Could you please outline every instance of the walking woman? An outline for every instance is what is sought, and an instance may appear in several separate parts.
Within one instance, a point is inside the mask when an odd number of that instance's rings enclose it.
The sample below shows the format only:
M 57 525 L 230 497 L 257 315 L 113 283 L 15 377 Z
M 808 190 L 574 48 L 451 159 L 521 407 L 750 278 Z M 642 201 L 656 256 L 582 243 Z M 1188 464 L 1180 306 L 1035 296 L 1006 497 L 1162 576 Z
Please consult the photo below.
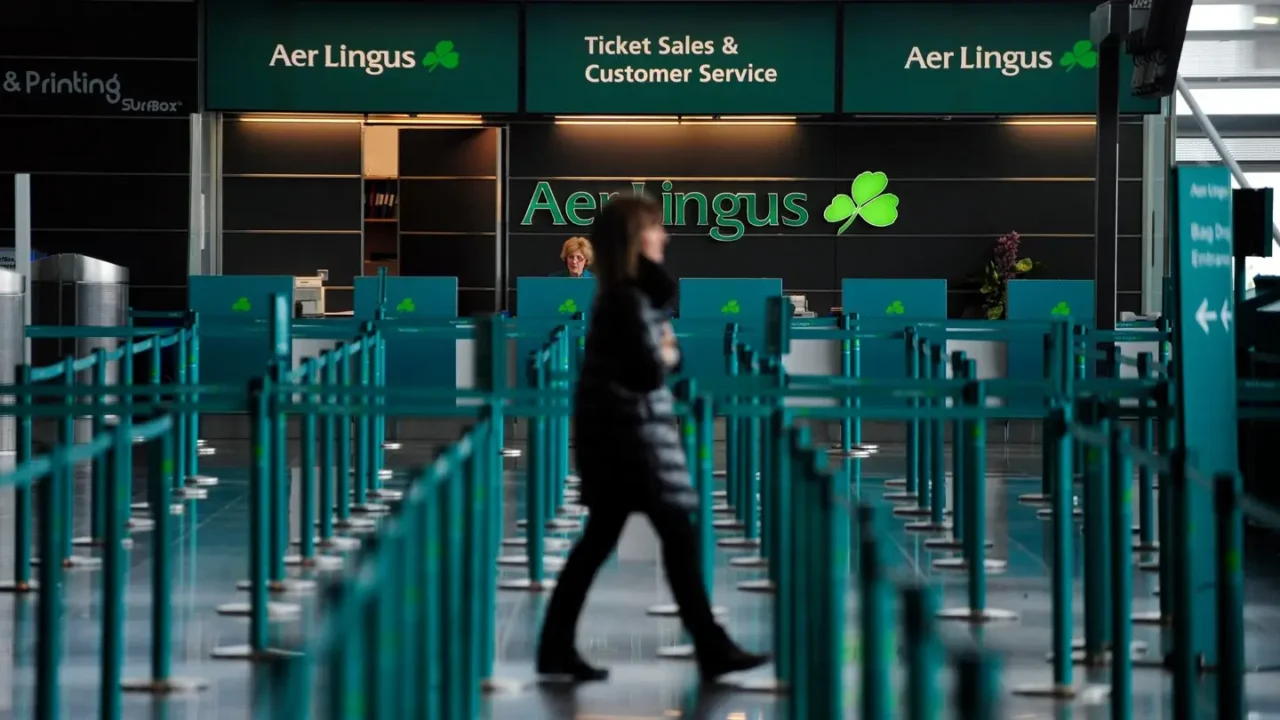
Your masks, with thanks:
M 577 682 L 607 679 L 609 671 L 589 665 L 575 649 L 576 626 L 590 585 L 601 566 L 613 552 L 630 513 L 646 514 L 661 540 L 663 565 L 683 623 L 694 643 L 700 673 L 705 681 L 765 664 L 768 658 L 741 650 L 715 620 L 701 576 L 692 515 L 697 503 L 676 424 L 673 396 L 666 386 L 666 373 L 679 363 L 679 351 L 668 319 L 676 285 L 662 267 L 667 238 L 659 206 L 645 197 L 620 197 L 609 203 L 595 222 L 593 234 L 597 288 L 574 410 L 577 467 L 581 482 L 581 501 L 591 511 L 584 531 L 568 558 L 548 607 L 540 639 L 537 667 L 539 675 L 558 676 Z

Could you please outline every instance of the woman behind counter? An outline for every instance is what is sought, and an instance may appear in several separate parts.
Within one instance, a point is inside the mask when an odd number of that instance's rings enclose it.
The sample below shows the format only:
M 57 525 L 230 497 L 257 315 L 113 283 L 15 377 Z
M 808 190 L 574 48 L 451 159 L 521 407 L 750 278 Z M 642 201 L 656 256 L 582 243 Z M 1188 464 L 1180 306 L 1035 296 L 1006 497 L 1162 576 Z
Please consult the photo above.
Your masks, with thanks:
M 592 263 L 594 256 L 592 245 L 587 238 L 578 236 L 568 239 L 562 246 L 560 257 L 565 267 L 551 275 L 555 277 L 576 277 L 588 278 L 593 277 L 588 268 Z

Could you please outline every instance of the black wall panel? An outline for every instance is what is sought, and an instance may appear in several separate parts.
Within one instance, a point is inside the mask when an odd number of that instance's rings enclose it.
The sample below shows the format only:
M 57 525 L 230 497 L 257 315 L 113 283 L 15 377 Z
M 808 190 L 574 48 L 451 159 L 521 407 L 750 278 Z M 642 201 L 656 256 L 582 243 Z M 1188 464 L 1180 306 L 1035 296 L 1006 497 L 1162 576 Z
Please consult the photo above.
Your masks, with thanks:
M 190 131 L 188 121 L 171 119 L 97 118 L 91 120 L 63 117 L 0 117 L 0 135 L 20 141 L 6 142 L 0 150 L 0 172 L 58 173 L 63 172 L 108 174 L 113 173 L 173 174 L 186 177 L 188 172 Z
M 36 250 L 49 254 L 48 248 L 56 248 L 57 252 L 82 254 L 129 268 L 131 292 L 139 286 L 175 285 L 182 286 L 186 284 L 187 268 L 185 255 L 188 235 L 186 230 L 164 231 L 120 230 L 114 232 L 93 230 L 67 231 L 33 229 L 32 244 Z M 176 249 L 181 249 L 182 262 L 173 262 L 178 253 Z
M 402 178 L 432 178 L 459 177 L 496 179 L 498 172 L 498 145 L 494 129 L 482 128 L 467 128 L 463 129 L 441 128 L 420 129 L 402 128 L 399 133 L 399 171 Z
M 354 233 L 357 243 L 362 220 L 362 194 L 360 178 L 274 177 L 241 177 L 223 178 L 223 231 L 302 231 L 321 232 L 348 231 Z
M 358 235 L 315 233 L 282 235 L 250 232 L 228 233 L 223 237 L 223 273 L 228 275 L 241 274 L 312 275 L 318 269 L 329 269 L 331 285 L 349 286 L 360 272 L 361 266 L 358 243 Z
M 198 22 L 199 4 L 195 2 L 96 2 L 51 0 L 47 2 L 26 2 L 6 3 L 4 20 L 0 25 L 0 46 L 6 55 L 33 57 L 196 58 L 198 50 Z
M 559 268 L 559 245 L 571 235 L 589 235 L 590 227 L 542 210 L 521 225 L 540 182 L 545 182 L 562 210 L 575 190 L 591 194 L 586 206 L 598 205 L 599 193 L 630 192 L 632 182 L 645 182 L 646 193 L 704 193 L 710 205 L 718 192 L 755 196 L 732 215 L 733 200 L 725 199 L 727 215 L 719 222 L 713 209 L 706 222 L 670 223 L 669 265 L 678 276 L 781 277 L 787 290 L 806 293 L 819 311 L 838 303 L 840 281 L 846 277 L 942 277 L 949 280 L 952 315 L 962 315 L 979 300 L 972 277 L 980 271 L 999 235 L 1016 230 L 1024 237 L 1023 253 L 1045 264 L 1037 278 L 1093 278 L 1094 128 L 1088 124 L 1047 125 L 983 122 L 881 120 L 822 125 L 770 126 L 653 126 L 522 125 L 511 128 L 507 211 L 508 307 L 516 277 L 545 274 Z M 1122 125 L 1118 281 L 1124 310 L 1141 304 L 1141 125 Z M 879 229 L 857 220 L 840 235 L 821 215 L 835 193 L 849 193 L 853 177 L 862 171 L 883 172 L 889 179 L 886 191 L 899 196 L 897 221 Z M 773 219 L 766 209 L 797 192 L 808 221 L 787 223 L 785 210 Z M 729 232 L 718 241 L 710 234 L 716 224 Z M 744 227 L 737 240 L 734 224 Z
M 0 228 L 13 229 L 14 221 L 14 174 L 0 171 Z
M 345 175 L 359 177 L 362 171 L 361 128 L 360 123 L 320 123 L 252 122 L 231 119 L 223 123 L 223 171 L 225 175 L 257 174 L 272 175 Z
M 497 204 L 496 181 L 489 179 L 466 179 L 429 180 L 406 178 L 400 181 L 400 229 L 402 234 L 425 233 L 493 233 L 496 224 Z
M 189 178 L 181 175 L 109 175 L 111 193 L 103 193 L 104 175 L 60 175 L 34 174 L 31 183 L 31 208 L 33 229 L 139 230 L 164 230 L 186 232 L 189 220 Z M 181 244 L 181 255 L 185 257 L 187 248 L 184 240 Z

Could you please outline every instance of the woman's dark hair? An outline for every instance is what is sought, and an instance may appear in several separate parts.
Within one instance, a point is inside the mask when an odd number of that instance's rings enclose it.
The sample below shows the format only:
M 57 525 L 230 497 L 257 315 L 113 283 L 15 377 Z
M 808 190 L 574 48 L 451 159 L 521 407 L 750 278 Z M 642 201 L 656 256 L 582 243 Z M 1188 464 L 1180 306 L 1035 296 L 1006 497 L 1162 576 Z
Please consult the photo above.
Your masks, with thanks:
M 662 223 L 662 212 L 660 206 L 648 197 L 636 195 L 615 198 L 606 205 L 594 223 L 591 241 L 595 251 L 593 272 L 601 289 L 621 285 L 635 277 L 638 270 L 642 232 L 648 228 Z

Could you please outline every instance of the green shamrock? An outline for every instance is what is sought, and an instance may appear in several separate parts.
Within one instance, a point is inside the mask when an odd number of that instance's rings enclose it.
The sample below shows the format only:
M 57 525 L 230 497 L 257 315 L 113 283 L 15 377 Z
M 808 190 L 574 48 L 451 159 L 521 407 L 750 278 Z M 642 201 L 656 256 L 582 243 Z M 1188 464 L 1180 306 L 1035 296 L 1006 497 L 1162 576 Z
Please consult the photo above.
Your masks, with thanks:
M 423 65 L 429 68 L 429 72 L 433 72 L 438 67 L 443 67 L 450 70 L 456 68 L 459 63 L 459 55 L 456 51 L 454 43 L 449 40 L 441 40 L 435 46 L 433 51 L 427 53 L 423 61 Z
M 1087 69 L 1092 69 L 1097 65 L 1098 55 L 1091 40 L 1080 40 L 1074 44 L 1073 48 L 1062 56 L 1060 64 L 1067 68 L 1068 72 L 1077 66 Z
M 578 312 L 578 308 L 574 299 L 570 298 L 562 302 L 558 308 L 558 313 L 563 314 L 571 315 Z
M 882 192 L 887 188 L 888 179 L 885 173 L 867 171 L 859 174 L 851 184 L 851 191 L 849 195 L 837 194 L 824 211 L 823 217 L 828 222 L 834 223 L 844 221 L 836 234 L 842 234 L 859 215 L 870 225 L 881 228 L 891 226 L 897 219 L 899 198 L 895 194 Z
M 886 315 L 903 315 L 905 311 L 904 305 L 901 300 L 894 300 L 886 309 Z
M 738 314 L 742 311 L 737 300 L 731 298 L 721 309 L 722 314 Z
M 1071 311 L 1070 306 L 1064 301 L 1059 301 L 1050 311 L 1051 315 L 1065 317 L 1070 315 Z
M 232 304 L 231 309 L 234 312 L 249 312 L 252 307 L 247 297 L 240 297 Z
M 397 304 L 395 310 L 399 312 L 411 313 L 415 311 L 416 307 L 414 301 L 410 298 L 405 298 Z

